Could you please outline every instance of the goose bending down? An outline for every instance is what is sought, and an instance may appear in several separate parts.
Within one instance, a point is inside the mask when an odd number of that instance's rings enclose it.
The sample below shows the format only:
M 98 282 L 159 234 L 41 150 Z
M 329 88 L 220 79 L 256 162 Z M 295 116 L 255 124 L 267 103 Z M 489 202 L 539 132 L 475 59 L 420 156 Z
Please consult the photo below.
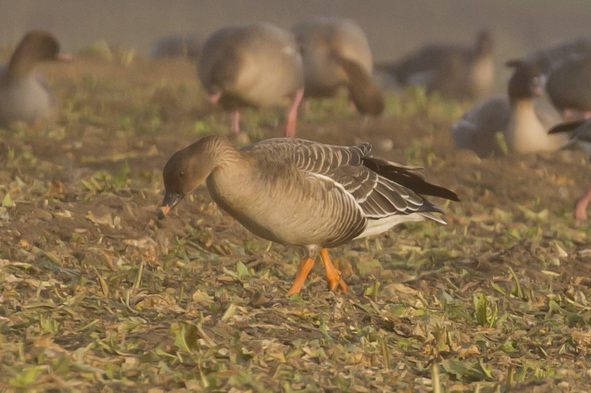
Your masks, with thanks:
M 384 99 L 380 90 L 374 82 L 372 78 L 373 61 L 368 41 L 363 31 L 357 24 L 350 20 L 333 18 L 315 18 L 310 20 L 298 23 L 292 29 L 302 53 L 304 69 L 304 89 L 306 97 L 320 98 L 335 96 L 340 89 L 344 88 L 348 90 L 350 98 L 360 113 L 377 116 L 384 111 Z
M 459 120 L 452 125 L 452 136 L 457 148 L 462 149 L 472 150 L 481 158 L 489 157 L 494 153 L 500 153 L 496 136 L 498 132 L 505 132 L 509 123 L 511 114 L 511 109 L 508 97 L 505 95 L 496 95 L 476 105 Z
M 22 121 L 30 123 L 49 114 L 53 106 L 53 98 L 42 75 L 35 68 L 37 62 L 55 60 L 70 60 L 68 55 L 59 56 L 59 43 L 51 34 L 43 31 L 34 30 L 27 33 L 22 39 L 14 51 L 8 64 L 0 67 L 0 126 L 7 126 L 14 121 Z
M 493 41 L 491 35 L 486 29 L 479 33 L 474 47 L 467 47 L 452 45 L 429 45 L 395 63 L 383 63 L 376 65 L 376 68 L 393 76 L 400 85 L 424 85 L 428 92 L 437 91 L 445 97 L 458 98 L 482 98 L 488 94 L 494 82 Z
M 303 77 L 302 60 L 296 42 L 290 33 L 270 24 L 252 24 L 227 26 L 213 33 L 206 41 L 199 56 L 197 68 L 199 79 L 210 95 L 211 102 L 220 104 L 226 109 L 234 111 L 232 118 L 232 127 L 235 132 L 239 132 L 239 109 L 245 107 L 268 107 L 278 105 L 285 97 L 294 97 L 288 112 L 285 136 L 294 137 L 297 117 L 297 110 L 303 95 Z
M 551 104 L 541 98 L 542 88 L 539 71 L 535 65 L 529 62 L 513 60 L 508 62 L 507 66 L 514 67 L 515 71 L 508 84 L 508 96 L 494 96 L 478 104 L 452 126 L 452 135 L 457 148 L 474 150 L 480 157 L 487 157 L 497 151 L 497 144 L 496 133 L 500 131 L 504 134 L 508 149 L 515 153 L 526 153 L 558 150 L 568 139 L 562 135 L 548 135 L 547 131 L 553 126 L 561 122 L 561 118 L 559 114 Z
M 566 60 L 562 64 L 549 74 L 546 84 L 546 90 L 554 106 L 560 110 L 564 120 L 574 120 L 577 118 L 589 118 L 591 115 L 591 57 L 585 57 L 572 60 Z
M 369 156 L 371 145 L 366 143 L 351 147 L 331 146 L 304 140 L 285 138 L 266 140 L 246 147 L 239 151 L 225 138 L 218 136 L 209 136 L 175 153 L 166 164 L 163 171 L 165 194 L 159 214 L 161 219 L 185 196 L 205 180 L 212 198 L 219 206 L 252 232 L 264 238 L 281 244 L 301 246 L 307 248 L 307 256 L 302 259 L 298 274 L 288 294 L 299 293 L 319 251 L 325 267 L 330 290 L 338 287 L 348 290 L 338 271 L 331 263 L 326 248 L 339 246 L 353 239 L 381 233 L 400 223 L 427 219 L 446 223 L 432 213 L 442 213 L 441 209 L 423 196 L 430 195 L 458 201 L 457 195 L 448 189 L 428 183 L 415 173 L 412 168 Z
M 577 121 L 561 124 L 554 127 L 550 130 L 549 134 L 566 133 L 572 133 L 571 138 L 562 146 L 565 148 L 575 145 L 579 146 L 582 150 L 591 155 L 591 120 L 577 120 Z M 591 184 L 586 191 L 576 202 L 574 214 L 575 218 L 580 220 L 587 219 L 586 209 L 591 199 Z

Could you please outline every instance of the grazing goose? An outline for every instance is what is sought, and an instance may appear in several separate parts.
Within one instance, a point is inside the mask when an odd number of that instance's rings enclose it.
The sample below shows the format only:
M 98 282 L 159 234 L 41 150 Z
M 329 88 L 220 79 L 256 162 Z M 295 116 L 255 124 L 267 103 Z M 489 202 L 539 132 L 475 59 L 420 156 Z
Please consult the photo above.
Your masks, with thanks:
M 239 109 L 245 107 L 268 107 L 278 105 L 285 97 L 293 96 L 293 102 L 288 112 L 285 136 L 294 137 L 298 107 L 303 95 L 303 78 L 302 61 L 296 42 L 290 33 L 270 24 L 230 25 L 213 33 L 206 41 L 199 57 L 197 69 L 199 78 L 210 95 L 211 102 L 215 103 L 219 102 L 225 109 L 233 110 L 232 125 L 234 132 L 239 133 Z
M 460 149 L 465 149 L 474 151 L 481 158 L 485 158 L 490 156 L 494 153 L 500 153 L 496 135 L 499 132 L 505 132 L 509 123 L 511 113 L 511 109 L 507 95 L 497 95 L 477 104 L 459 120 L 452 125 L 452 134 L 456 147 Z
M 546 84 L 546 90 L 554 106 L 561 111 L 563 119 L 567 121 L 579 118 L 589 118 L 591 115 L 591 57 L 585 57 L 566 61 L 549 74 Z
M 330 290 L 338 287 L 348 290 L 338 271 L 331 263 L 326 248 L 339 246 L 353 239 L 381 233 L 400 223 L 429 219 L 442 223 L 446 223 L 432 213 L 442 213 L 441 209 L 422 195 L 431 195 L 457 201 L 457 195 L 450 190 L 428 183 L 415 173 L 412 168 L 369 156 L 371 145 L 366 143 L 351 147 L 331 146 L 304 140 L 285 138 L 267 140 L 247 146 L 238 152 L 225 137 L 209 136 L 175 153 L 166 164 L 163 171 L 165 194 L 158 216 L 162 218 L 184 197 L 204 181 L 214 201 L 250 231 L 264 238 L 281 244 L 301 246 L 307 248 L 307 256 L 302 259 L 298 274 L 288 294 L 299 293 L 319 251 L 325 267 Z
M 576 144 L 586 152 L 591 155 L 591 120 L 579 120 L 572 122 L 558 125 L 552 128 L 549 133 L 552 134 L 568 132 L 572 132 L 572 135 L 568 141 L 568 142 L 563 145 L 563 149 Z M 591 199 L 591 184 L 584 194 L 576 202 L 574 214 L 575 218 L 580 220 L 587 219 L 586 209 Z
M 535 102 L 535 98 L 541 95 L 543 90 L 540 77 L 540 73 L 536 65 L 528 62 L 517 60 L 513 60 L 506 63 L 510 67 L 514 67 L 515 71 L 508 84 L 508 94 L 511 107 L 511 116 L 505 134 L 507 145 L 512 152 L 519 153 L 527 153 L 549 151 L 557 151 L 568 139 L 562 135 L 548 135 L 548 130 L 553 126 L 561 122 L 561 118 L 557 111 L 548 103 L 544 101 Z
M 499 152 L 496 133 L 503 132 L 509 151 L 516 153 L 523 153 L 558 150 L 566 141 L 565 136 L 547 135 L 547 130 L 561 121 L 560 116 L 551 104 L 539 97 L 542 91 L 539 73 L 535 65 L 522 61 L 509 61 L 507 66 L 516 68 L 514 73 L 508 84 L 508 96 L 494 96 L 478 104 L 452 126 L 452 135 L 457 148 L 473 150 L 481 158 L 487 157 L 494 153 Z
M 53 105 L 53 99 L 42 75 L 34 69 L 36 65 L 40 61 L 59 60 L 68 60 L 67 54 L 60 58 L 59 53 L 59 44 L 55 38 L 47 32 L 34 30 L 27 33 L 20 42 L 14 52 L 8 64 L 0 68 L 0 126 L 7 126 L 14 121 L 22 121 L 30 123 L 49 114 Z
M 200 37 L 196 35 L 169 35 L 171 36 L 164 37 L 157 42 L 152 52 L 152 56 L 156 58 L 166 58 L 177 57 L 191 59 L 197 59 L 202 46 L 202 41 Z
M 474 47 L 466 47 L 451 45 L 429 45 L 397 62 L 376 64 L 376 68 L 391 75 L 402 85 L 424 85 L 428 92 L 437 91 L 445 97 L 458 98 L 482 98 L 488 94 L 494 82 L 493 41 L 491 35 L 486 29 L 479 33 Z
M 306 97 L 320 98 L 335 96 L 340 89 L 344 88 L 348 90 L 350 98 L 360 113 L 377 116 L 384 111 L 384 99 L 380 90 L 374 82 L 372 76 L 373 61 L 368 41 L 362 29 L 351 20 L 332 18 L 315 18 L 310 20 L 298 23 L 292 29 L 302 53 L 304 69 L 305 91 Z

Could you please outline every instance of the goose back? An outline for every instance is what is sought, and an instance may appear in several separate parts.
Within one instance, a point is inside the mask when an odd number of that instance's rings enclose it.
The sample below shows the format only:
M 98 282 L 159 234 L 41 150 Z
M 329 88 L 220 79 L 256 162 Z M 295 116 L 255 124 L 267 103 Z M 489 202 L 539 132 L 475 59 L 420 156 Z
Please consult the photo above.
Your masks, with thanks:
M 227 26 L 213 33 L 204 44 L 198 63 L 198 75 L 203 85 L 210 94 L 221 93 L 220 103 L 230 109 L 245 106 L 264 107 L 279 104 L 281 99 L 292 94 L 303 85 L 303 74 L 301 58 L 295 41 L 290 33 L 270 24 Z

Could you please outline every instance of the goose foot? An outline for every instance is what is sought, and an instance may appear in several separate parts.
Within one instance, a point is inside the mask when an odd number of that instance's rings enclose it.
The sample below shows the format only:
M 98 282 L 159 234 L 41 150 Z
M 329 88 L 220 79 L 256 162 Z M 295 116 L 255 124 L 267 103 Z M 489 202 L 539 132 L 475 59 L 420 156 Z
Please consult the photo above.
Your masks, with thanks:
M 309 257 L 306 257 L 301 260 L 299 270 L 293 283 L 291 289 L 287 292 L 287 296 L 289 296 L 300 292 L 303 285 L 309 273 L 314 265 L 314 260 Z
M 332 291 L 336 290 L 337 286 L 341 288 L 344 292 L 348 292 L 348 286 L 341 277 L 341 272 L 333 265 L 331 260 L 326 249 L 322 249 L 320 253 L 323 261 L 326 272 L 327 280 L 329 289 Z

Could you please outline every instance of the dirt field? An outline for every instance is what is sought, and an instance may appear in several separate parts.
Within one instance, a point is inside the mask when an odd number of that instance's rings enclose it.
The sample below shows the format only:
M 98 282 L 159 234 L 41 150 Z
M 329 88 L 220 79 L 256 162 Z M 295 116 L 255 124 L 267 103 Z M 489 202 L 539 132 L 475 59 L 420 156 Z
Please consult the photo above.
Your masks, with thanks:
M 0 175 L 0 391 L 127 391 L 338 392 L 395 391 L 404 392 L 455 391 L 502 392 L 510 385 L 523 392 L 583 392 L 591 390 L 590 226 L 573 219 L 573 202 L 591 180 L 587 157 L 581 151 L 516 157 L 505 156 L 482 160 L 454 149 L 448 128 L 471 103 L 448 102 L 413 91 L 388 94 L 386 115 L 379 119 L 362 119 L 343 101 L 312 102 L 310 110 L 299 117 L 298 137 L 339 144 L 372 141 L 377 155 L 404 163 L 424 165 L 428 179 L 457 191 L 463 202 L 443 204 L 449 225 L 423 224 L 401 226 L 381 236 L 348 244 L 332 251 L 350 286 L 349 294 L 327 292 L 321 267 L 314 268 L 300 297 L 284 297 L 297 269 L 299 250 L 258 239 L 217 208 L 202 188 L 181 203 L 166 220 L 158 221 L 155 213 L 163 195 L 161 169 L 172 153 L 209 133 L 228 133 L 229 117 L 210 108 L 196 80 L 194 64 L 184 61 L 152 61 L 122 52 L 112 53 L 112 61 L 96 53 L 70 63 L 42 67 L 60 102 L 56 120 L 0 131 L 0 140 L 9 147 Z M 252 111 L 243 116 L 243 127 L 251 142 L 281 135 L 282 109 L 259 113 Z

